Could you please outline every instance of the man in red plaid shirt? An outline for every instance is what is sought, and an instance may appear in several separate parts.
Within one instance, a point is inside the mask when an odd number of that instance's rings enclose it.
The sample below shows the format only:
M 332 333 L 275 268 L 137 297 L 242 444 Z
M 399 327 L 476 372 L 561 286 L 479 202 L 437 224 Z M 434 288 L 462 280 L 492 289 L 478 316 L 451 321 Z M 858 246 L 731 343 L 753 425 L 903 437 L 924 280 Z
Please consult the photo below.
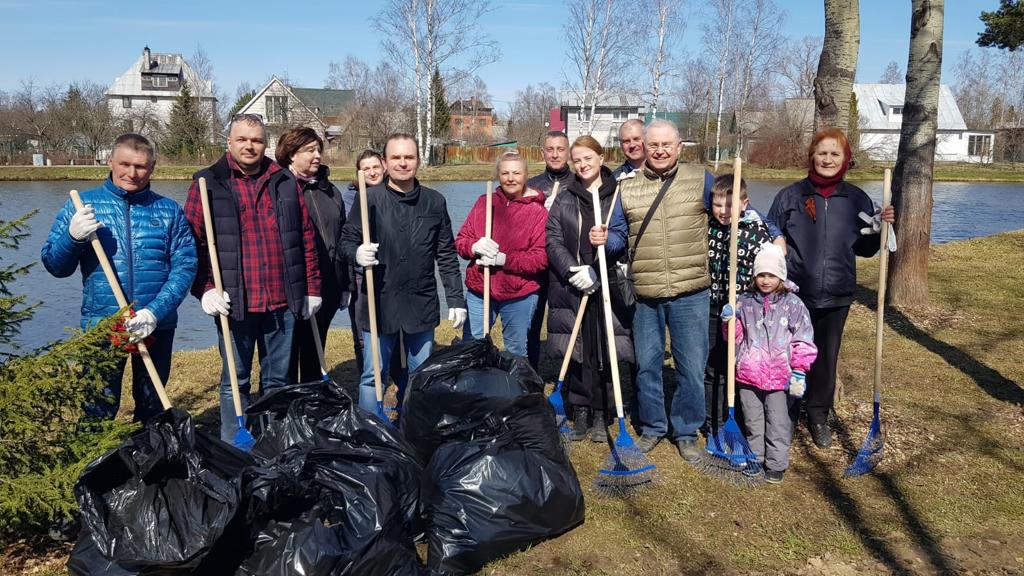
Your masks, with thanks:
M 196 238 L 200 262 L 192 292 L 201 301 L 203 310 L 214 318 L 218 314 L 229 316 L 243 410 L 249 405 L 251 364 L 255 349 L 259 349 L 261 391 L 286 385 L 295 317 L 307 319 L 321 306 L 320 280 L 313 228 L 302 196 L 291 173 L 266 157 L 266 131 L 260 116 L 245 114 L 232 119 L 226 153 L 213 165 L 196 173 L 185 204 L 185 213 Z M 224 291 L 220 293 L 214 288 L 198 181 L 201 176 L 206 179 Z M 221 407 L 221 439 L 231 441 L 238 429 L 224 349 L 221 343 L 222 373 L 220 385 Z

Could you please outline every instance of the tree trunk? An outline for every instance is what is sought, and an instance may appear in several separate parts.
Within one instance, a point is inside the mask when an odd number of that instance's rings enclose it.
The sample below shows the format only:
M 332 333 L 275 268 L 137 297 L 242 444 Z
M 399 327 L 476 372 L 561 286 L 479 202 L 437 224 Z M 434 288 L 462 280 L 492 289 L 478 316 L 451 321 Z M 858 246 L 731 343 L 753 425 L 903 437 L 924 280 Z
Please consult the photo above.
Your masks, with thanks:
M 714 169 L 716 173 L 721 158 L 720 149 L 722 115 L 723 111 L 724 91 L 730 52 L 731 43 L 733 39 L 732 29 L 735 7 L 732 0 L 729 0 L 728 7 L 726 34 L 724 40 L 725 44 L 724 51 L 719 68 L 719 76 L 718 99 L 716 128 L 715 143 L 716 148 L 714 162 Z
M 823 46 L 814 83 L 815 110 L 814 123 L 815 132 L 827 127 L 847 128 L 850 96 L 858 62 L 859 38 L 859 0 L 824 0 L 825 14 L 825 32 Z
M 895 228 L 899 242 L 898 250 L 893 254 L 889 272 L 888 301 L 895 306 L 904 308 L 927 305 L 929 298 L 927 278 L 932 210 L 932 191 L 933 169 L 936 145 L 937 113 L 942 57 L 944 6 L 944 0 L 913 0 L 909 56 L 901 133 L 893 181 L 893 202 L 897 217 Z

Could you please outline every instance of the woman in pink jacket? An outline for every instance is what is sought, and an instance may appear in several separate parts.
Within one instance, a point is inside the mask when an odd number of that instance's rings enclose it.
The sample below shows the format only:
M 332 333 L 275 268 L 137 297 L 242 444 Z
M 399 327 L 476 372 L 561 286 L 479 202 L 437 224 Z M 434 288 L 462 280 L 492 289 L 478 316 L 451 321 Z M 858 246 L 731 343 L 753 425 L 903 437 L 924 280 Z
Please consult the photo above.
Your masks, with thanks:
M 502 155 L 497 164 L 497 176 L 500 184 L 492 197 L 492 238 L 485 238 L 486 197 L 482 195 L 470 211 L 455 240 L 456 248 L 460 256 L 470 261 L 466 274 L 468 316 L 464 329 L 465 338 L 483 338 L 483 266 L 490 266 L 491 326 L 500 315 L 505 348 L 508 352 L 522 356 L 527 356 L 527 336 L 537 302 L 541 277 L 546 271 L 545 227 L 548 213 L 544 206 L 544 194 L 526 186 L 527 166 L 525 159 L 516 152 L 509 152 Z
M 806 375 L 817 355 L 812 326 L 807 308 L 791 289 L 796 289 L 795 285 L 786 282 L 787 274 L 785 255 L 780 247 L 765 243 L 754 260 L 754 278 L 749 291 L 741 295 L 737 301 L 736 320 L 737 364 L 736 375 L 748 442 L 765 469 L 765 480 L 770 483 L 781 483 L 789 462 L 789 452 L 793 429 L 790 408 L 793 401 L 802 397 L 806 388 Z M 723 323 L 733 316 L 728 304 L 722 313 Z M 753 475 L 760 470 L 748 470 Z

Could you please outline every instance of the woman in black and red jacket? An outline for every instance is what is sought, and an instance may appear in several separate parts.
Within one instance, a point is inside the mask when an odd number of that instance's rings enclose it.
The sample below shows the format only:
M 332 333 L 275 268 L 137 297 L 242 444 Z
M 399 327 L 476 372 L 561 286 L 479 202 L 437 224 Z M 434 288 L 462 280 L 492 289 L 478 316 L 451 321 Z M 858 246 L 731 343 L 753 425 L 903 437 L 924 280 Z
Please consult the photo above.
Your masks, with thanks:
M 831 447 L 831 433 L 825 421 L 833 405 L 837 360 L 844 328 L 856 285 L 856 256 L 869 257 L 878 252 L 880 241 L 878 233 L 880 221 L 894 222 L 894 212 L 891 206 L 877 210 L 865 191 L 843 180 L 853 155 L 848 140 L 842 130 L 831 128 L 818 132 L 812 139 L 808 152 L 809 166 L 808 177 L 781 190 L 775 198 L 767 217 L 783 231 L 787 245 L 787 263 L 789 279 L 799 286 L 799 295 L 810 312 L 818 357 L 807 376 L 807 390 L 804 401 L 811 438 L 819 448 Z

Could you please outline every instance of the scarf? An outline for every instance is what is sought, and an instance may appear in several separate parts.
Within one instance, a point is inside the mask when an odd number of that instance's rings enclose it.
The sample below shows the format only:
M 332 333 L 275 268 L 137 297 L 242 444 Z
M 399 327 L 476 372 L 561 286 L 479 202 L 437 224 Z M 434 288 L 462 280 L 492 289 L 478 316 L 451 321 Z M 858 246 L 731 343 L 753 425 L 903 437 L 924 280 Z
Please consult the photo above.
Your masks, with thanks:
M 850 159 L 846 157 L 839 171 L 833 177 L 825 177 L 818 174 L 814 169 L 813 164 L 808 171 L 808 178 L 819 193 L 826 198 L 830 197 L 844 177 L 849 168 L 849 163 Z

